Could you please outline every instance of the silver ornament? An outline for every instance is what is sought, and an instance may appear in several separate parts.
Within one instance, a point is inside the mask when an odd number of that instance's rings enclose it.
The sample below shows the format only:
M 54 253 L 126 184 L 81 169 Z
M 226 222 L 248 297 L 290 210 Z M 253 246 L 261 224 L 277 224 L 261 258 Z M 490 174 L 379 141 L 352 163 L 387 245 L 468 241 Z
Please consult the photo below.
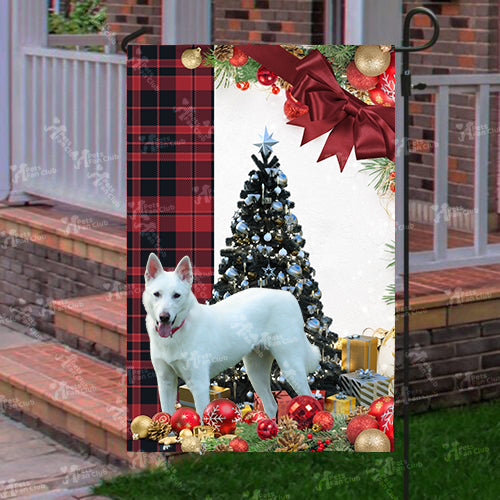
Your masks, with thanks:
M 266 233 L 263 238 L 264 238 L 265 241 L 268 242 L 272 240 L 272 235 L 270 233 Z
M 303 250 L 300 250 L 298 253 L 298 257 L 300 258 L 304 258 L 305 254 Z
M 277 381 L 282 384 L 285 383 L 286 380 L 284 376 L 283 375 L 279 375 L 281 376 L 278 376 Z
M 252 242 L 254 243 L 258 243 L 260 239 L 261 238 L 257 235 L 253 235 L 251 238 Z
M 311 315 L 315 313 L 316 311 L 316 305 L 308 305 L 307 308 L 308 314 Z
M 252 262 L 254 259 L 252 254 L 248 254 L 247 257 L 247 261 Z
M 226 299 L 232 295 L 228 292 L 226 292 L 223 297 L 223 299 Z
M 247 399 L 251 399 L 253 396 L 253 392 L 249 391 L 246 395 Z
M 303 284 L 300 282 L 295 285 L 295 290 L 296 290 L 298 294 L 301 294 L 303 290 Z
M 283 248 L 281 248 L 278 253 L 281 257 L 285 257 L 287 254 L 287 250 Z
M 229 279 L 233 279 L 237 278 L 239 274 L 237 270 L 232 266 L 226 270 L 225 274 Z
M 280 212 L 283 211 L 283 205 L 279 200 L 278 202 L 277 200 L 272 203 L 272 208 L 275 210 Z
M 256 213 L 253 217 L 255 222 L 258 222 L 262 220 L 262 219 L 260 215 L 261 214 Z
M 302 271 L 301 267 L 297 264 L 292 264 L 294 265 L 289 266 L 287 270 L 288 274 L 289 274 L 294 277 L 299 277 L 302 275 Z
M 247 278 L 246 278 L 244 279 L 243 279 L 240 285 L 241 288 L 243 289 L 247 289 L 249 286 L 249 282 Z
M 286 277 L 284 273 L 280 271 L 281 272 L 279 272 L 277 277 L 280 282 L 280 283 L 284 283 L 286 281 Z
M 310 332 L 315 333 L 319 332 L 320 327 L 320 323 L 318 319 L 316 318 L 309 318 L 307 322 L 307 327 Z
M 285 187 L 287 186 L 287 179 L 286 175 L 282 172 L 280 171 L 278 174 L 277 180 L 278 186 Z
M 247 232 L 248 232 L 249 228 L 245 221 L 240 221 L 236 226 L 236 230 L 241 233 L 243 234 Z
M 280 187 L 276 187 L 274 190 L 275 194 L 278 195 L 280 194 L 282 190 L 281 189 Z
M 293 238 L 293 239 L 297 244 L 301 245 L 303 242 L 304 241 L 301 235 L 299 234 L 295 234 Z
M 317 290 L 312 293 L 314 294 L 312 294 L 315 299 L 321 299 L 322 295 L 322 293 L 318 288 Z
M 308 382 L 310 385 L 314 383 L 315 382 L 315 378 L 313 376 L 309 376 L 308 378 Z

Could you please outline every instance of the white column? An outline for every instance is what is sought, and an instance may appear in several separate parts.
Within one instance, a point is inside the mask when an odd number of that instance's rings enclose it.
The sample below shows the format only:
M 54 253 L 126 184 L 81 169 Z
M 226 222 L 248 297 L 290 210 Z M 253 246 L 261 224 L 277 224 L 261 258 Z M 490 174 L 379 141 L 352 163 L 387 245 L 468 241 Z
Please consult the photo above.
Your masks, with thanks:
M 10 92 L 10 45 L 9 41 L 10 29 L 10 2 L 0 2 L 0 67 L 4 69 L 0 74 L 0 201 L 5 199 L 9 193 L 10 183 L 10 129 L 9 125 L 10 121 L 10 104 L 9 100 Z
M 162 44 L 210 44 L 212 36 L 212 13 L 211 0 L 163 0 L 162 5 Z

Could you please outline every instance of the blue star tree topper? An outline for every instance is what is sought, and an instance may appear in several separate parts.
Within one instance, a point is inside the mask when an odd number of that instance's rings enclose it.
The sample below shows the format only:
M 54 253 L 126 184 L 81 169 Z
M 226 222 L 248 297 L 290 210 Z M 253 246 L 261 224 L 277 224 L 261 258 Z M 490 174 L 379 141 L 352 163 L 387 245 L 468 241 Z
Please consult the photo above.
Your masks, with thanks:
M 273 151 L 272 147 L 280 141 L 278 141 L 272 138 L 273 133 L 269 134 L 266 126 L 264 134 L 260 136 L 262 140 L 262 142 L 253 144 L 258 147 L 259 147 L 259 153 L 261 150 L 265 156 L 269 153 L 273 152 Z

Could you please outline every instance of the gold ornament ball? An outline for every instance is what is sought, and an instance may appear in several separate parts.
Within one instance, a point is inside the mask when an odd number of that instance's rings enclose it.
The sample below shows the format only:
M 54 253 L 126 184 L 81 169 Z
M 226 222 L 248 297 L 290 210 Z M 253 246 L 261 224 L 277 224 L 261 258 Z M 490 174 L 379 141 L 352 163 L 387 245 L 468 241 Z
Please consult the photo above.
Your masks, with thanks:
M 192 429 L 184 428 L 179 432 L 179 436 L 180 438 L 184 438 L 189 437 L 193 435 L 193 432 L 190 430 Z
M 183 52 L 181 57 L 181 61 L 184 66 L 189 69 L 194 69 L 201 65 L 202 60 L 201 51 L 200 47 L 192 49 L 187 49 Z
M 190 452 L 199 453 L 201 450 L 201 442 L 197 437 L 193 436 L 189 436 L 187 437 L 182 439 L 181 446 L 182 451 L 185 452 Z
M 134 418 L 131 423 L 130 428 L 133 435 L 133 440 L 141 439 L 145 439 L 148 435 L 148 430 L 153 420 L 149 416 L 141 415 Z
M 383 432 L 378 429 L 366 429 L 359 434 L 356 439 L 354 445 L 355 451 L 360 452 L 390 452 L 391 446 L 389 438 Z
M 382 52 L 379 45 L 360 45 L 355 52 L 354 61 L 357 68 L 364 75 L 373 77 L 381 74 L 390 66 L 391 57 L 389 52 Z

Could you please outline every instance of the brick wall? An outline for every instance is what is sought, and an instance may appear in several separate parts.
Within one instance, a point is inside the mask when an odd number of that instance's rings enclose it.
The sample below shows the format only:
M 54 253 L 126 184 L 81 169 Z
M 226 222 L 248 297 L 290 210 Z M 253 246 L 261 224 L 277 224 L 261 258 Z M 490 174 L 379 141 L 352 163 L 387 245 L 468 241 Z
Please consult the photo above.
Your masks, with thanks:
M 107 13 L 107 22 L 109 31 L 120 35 L 127 35 L 143 27 L 147 28 L 147 33 L 138 39 L 134 40 L 134 44 L 140 43 L 151 44 L 161 44 L 161 0 L 101 0 L 101 4 L 106 7 Z
M 126 278 L 124 271 L 86 259 L 48 248 L 28 241 L 18 240 L 16 245 L 12 246 L 12 238 L 0 235 L 0 321 L 5 322 L 13 321 L 30 328 L 52 335 L 56 334 L 53 322 L 53 312 L 50 307 L 51 301 L 55 299 L 63 299 L 95 294 L 103 294 L 109 291 L 119 291 L 123 289 Z
M 434 11 L 438 16 L 441 28 L 440 38 L 436 45 L 428 51 L 411 55 L 412 74 L 449 74 L 498 72 L 498 0 L 450 0 L 432 2 L 404 1 L 404 10 L 423 5 Z M 456 207 L 473 208 L 474 136 L 471 132 L 475 117 L 474 96 L 470 94 L 451 95 L 450 121 L 449 188 L 449 204 Z M 416 140 L 411 157 L 410 198 L 433 203 L 433 180 L 434 100 L 430 95 L 414 96 L 411 103 L 410 137 Z M 498 200 L 497 183 L 498 169 L 497 134 L 490 133 L 490 181 L 489 210 L 496 213 Z M 412 38 L 415 44 L 421 44 L 431 36 L 430 21 L 417 15 L 413 21 Z M 498 98 L 493 96 L 491 102 L 491 126 L 494 131 L 498 125 Z
M 409 399 L 412 412 L 424 412 L 430 409 L 453 406 L 497 398 L 500 396 L 500 320 L 469 324 L 452 327 L 410 332 L 410 372 Z M 397 397 L 401 394 L 403 357 L 402 356 L 403 335 L 396 335 L 396 383 L 395 392 Z
M 213 37 L 214 43 L 226 42 L 241 43 L 300 43 L 304 44 L 317 43 L 322 43 L 323 37 L 323 0 L 303 0 L 299 1 L 291 0 L 213 0 Z

